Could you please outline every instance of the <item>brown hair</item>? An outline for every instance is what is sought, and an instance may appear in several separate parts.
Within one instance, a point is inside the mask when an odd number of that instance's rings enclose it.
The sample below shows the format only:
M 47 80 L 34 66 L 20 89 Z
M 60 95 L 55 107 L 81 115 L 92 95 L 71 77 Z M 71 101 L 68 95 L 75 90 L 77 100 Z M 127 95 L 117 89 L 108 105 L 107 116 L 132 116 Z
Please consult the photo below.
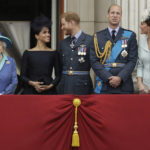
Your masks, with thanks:
M 112 4 L 108 9 L 108 14 L 113 6 L 118 6 L 121 10 L 121 14 L 122 12 L 122 8 L 117 4 Z
M 76 22 L 78 25 L 80 22 L 80 18 L 78 14 L 74 12 L 68 11 L 70 12 L 67 12 L 63 13 L 60 17 L 60 19 L 64 18 L 67 22 L 70 22 L 72 20 Z

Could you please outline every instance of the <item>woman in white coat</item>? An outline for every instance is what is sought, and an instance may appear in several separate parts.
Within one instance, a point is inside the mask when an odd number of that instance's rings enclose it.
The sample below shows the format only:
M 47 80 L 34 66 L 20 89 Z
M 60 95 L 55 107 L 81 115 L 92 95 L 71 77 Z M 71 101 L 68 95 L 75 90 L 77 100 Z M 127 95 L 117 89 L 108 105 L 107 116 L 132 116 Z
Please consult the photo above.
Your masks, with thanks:
M 143 15 L 142 16 L 141 24 L 140 26 L 141 30 L 141 34 L 143 34 L 140 39 L 139 46 L 138 56 L 139 56 L 138 60 L 137 69 L 137 81 L 139 92 L 140 93 L 144 94 L 146 93 L 150 93 L 150 10 L 145 10 Z

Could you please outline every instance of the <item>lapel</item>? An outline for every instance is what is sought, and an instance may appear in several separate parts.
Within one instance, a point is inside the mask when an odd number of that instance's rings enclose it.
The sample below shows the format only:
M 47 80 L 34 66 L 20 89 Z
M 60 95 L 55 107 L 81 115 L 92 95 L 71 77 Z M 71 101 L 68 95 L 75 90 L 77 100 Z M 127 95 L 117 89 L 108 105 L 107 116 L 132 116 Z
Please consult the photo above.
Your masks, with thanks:
M 123 28 L 120 27 L 118 32 L 114 41 L 116 43 L 122 36 L 123 30 L 124 32 Z
M 71 37 L 70 35 L 69 37 L 67 37 L 66 41 L 66 45 L 70 47 Z
M 74 49 L 84 43 L 85 37 L 86 37 L 85 33 L 82 32 L 80 36 L 76 42 L 74 48 Z
M 122 30 L 124 29 L 120 27 L 118 32 L 114 41 L 113 40 L 109 32 L 108 28 L 105 29 L 106 40 L 110 40 L 112 43 L 116 43 L 121 37 L 124 30 Z
M 106 41 L 110 40 L 113 44 L 113 40 L 107 27 L 105 30 L 105 35 Z

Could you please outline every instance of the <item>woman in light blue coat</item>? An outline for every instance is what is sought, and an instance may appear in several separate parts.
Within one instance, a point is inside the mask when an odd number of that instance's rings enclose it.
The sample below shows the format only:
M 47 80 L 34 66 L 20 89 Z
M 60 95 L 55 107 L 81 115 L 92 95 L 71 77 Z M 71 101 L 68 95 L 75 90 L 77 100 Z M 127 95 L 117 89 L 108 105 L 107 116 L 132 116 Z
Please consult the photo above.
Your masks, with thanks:
M 140 39 L 139 46 L 138 56 L 139 56 L 137 68 L 137 81 L 139 92 L 140 93 L 144 94 L 146 93 L 150 93 L 150 10 L 145 10 L 143 14 L 140 27 L 141 29 L 141 34 L 143 34 Z
M 11 46 L 11 40 L 8 38 L 4 36 L 3 37 L 0 33 L 0 95 L 7 94 L 14 94 L 18 81 L 17 78 L 16 69 L 16 65 L 14 59 L 8 56 L 6 56 L 5 52 L 4 54 L 5 49 Z

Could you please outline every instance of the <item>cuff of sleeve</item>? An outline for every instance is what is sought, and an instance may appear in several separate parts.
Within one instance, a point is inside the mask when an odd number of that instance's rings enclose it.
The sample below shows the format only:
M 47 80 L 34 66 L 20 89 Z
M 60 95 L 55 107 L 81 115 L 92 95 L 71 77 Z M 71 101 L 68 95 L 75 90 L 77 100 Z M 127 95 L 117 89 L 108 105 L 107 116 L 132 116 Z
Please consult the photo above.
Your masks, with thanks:
M 54 80 L 50 83 L 53 84 L 55 86 L 56 86 L 56 82 Z
M 4 91 L 0 93 L 0 95 L 4 95 L 6 93 Z
M 137 73 L 136 77 L 143 77 L 143 75 L 141 71 L 137 71 Z
M 117 76 L 120 77 L 122 82 L 125 82 L 126 80 L 126 78 L 120 75 Z
M 105 74 L 104 78 L 103 79 L 104 82 L 108 82 L 110 77 L 113 75 L 111 74 Z

